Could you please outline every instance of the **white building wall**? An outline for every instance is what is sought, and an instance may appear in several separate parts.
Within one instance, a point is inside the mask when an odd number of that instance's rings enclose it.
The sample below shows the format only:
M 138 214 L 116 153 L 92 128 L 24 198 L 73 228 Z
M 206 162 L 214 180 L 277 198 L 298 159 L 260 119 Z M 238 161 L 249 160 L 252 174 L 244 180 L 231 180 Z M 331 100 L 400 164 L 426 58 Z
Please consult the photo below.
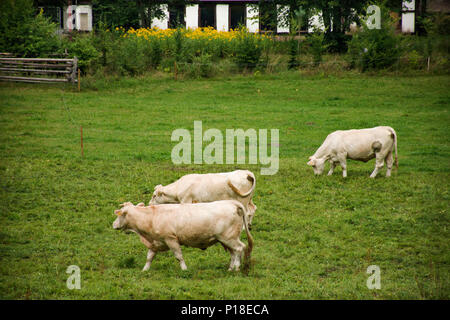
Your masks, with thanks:
M 87 5 L 78 5 L 76 8 L 76 28 L 77 30 L 86 31 L 92 31 L 92 10 L 91 6 Z M 87 25 L 83 26 L 82 27 L 81 15 L 87 15 Z
M 197 4 L 193 4 L 195 5 L 186 5 L 186 13 L 185 17 L 186 27 L 187 29 L 191 28 L 192 29 L 196 29 L 198 28 L 199 10 L 199 5 Z
M 415 13 L 413 12 L 408 12 L 406 13 L 402 13 L 402 32 L 405 33 L 414 33 L 415 31 Z
M 249 32 L 255 33 L 259 31 L 259 7 L 256 5 L 251 4 L 247 4 L 246 9 L 247 13 L 246 26 Z
M 154 28 L 164 29 L 168 29 L 169 17 L 169 15 L 168 4 L 162 4 L 161 3 L 160 8 L 164 13 L 164 17 L 163 17 L 159 19 L 154 18 L 151 24 L 151 27 Z
M 285 5 L 277 5 L 277 33 L 289 33 L 289 23 L 284 21 L 283 20 L 281 17 L 287 17 L 288 12 L 289 10 L 289 6 Z
M 405 33 L 414 33 L 415 31 L 415 0 L 410 0 L 408 1 L 406 0 L 402 2 L 402 32 Z
M 92 7 L 89 5 L 74 5 L 70 6 L 64 7 L 63 12 L 63 20 L 64 30 L 69 31 L 75 30 L 86 31 L 92 31 L 92 25 L 93 27 L 92 18 Z M 75 21 L 73 24 L 73 19 Z
M 220 31 L 228 31 L 229 29 L 229 5 L 227 4 L 217 4 L 216 7 L 216 18 L 217 30 Z

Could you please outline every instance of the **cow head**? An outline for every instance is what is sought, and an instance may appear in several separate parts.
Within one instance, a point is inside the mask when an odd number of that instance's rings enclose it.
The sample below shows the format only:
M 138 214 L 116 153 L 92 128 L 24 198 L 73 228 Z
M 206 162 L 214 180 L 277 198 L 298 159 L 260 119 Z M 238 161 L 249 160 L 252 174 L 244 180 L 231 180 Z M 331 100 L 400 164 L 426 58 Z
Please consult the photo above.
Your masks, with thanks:
M 161 184 L 154 187 L 154 192 L 152 196 L 152 198 L 149 203 L 149 205 L 154 205 L 168 203 L 175 203 L 172 198 L 167 195 L 164 191 L 164 187 Z
M 134 204 L 128 202 L 120 205 L 121 209 L 115 210 L 114 212 L 117 216 L 116 220 L 113 223 L 113 228 L 117 230 L 123 230 L 127 228 L 127 224 L 128 224 L 126 217 L 128 212 L 129 206 Z
M 312 167 L 314 171 L 314 174 L 319 175 L 323 173 L 325 165 L 326 159 L 322 158 L 316 158 L 313 156 L 311 156 L 310 158 L 309 156 L 309 160 L 307 164 L 308 165 Z

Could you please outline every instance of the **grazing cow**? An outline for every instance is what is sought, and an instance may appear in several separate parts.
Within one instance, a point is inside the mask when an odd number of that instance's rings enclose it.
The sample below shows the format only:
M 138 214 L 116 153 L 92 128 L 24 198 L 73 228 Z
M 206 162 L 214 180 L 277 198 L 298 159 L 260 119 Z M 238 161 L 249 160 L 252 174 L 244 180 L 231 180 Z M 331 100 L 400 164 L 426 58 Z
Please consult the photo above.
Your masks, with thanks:
M 237 170 L 232 172 L 220 173 L 196 174 L 189 174 L 166 186 L 159 185 L 155 186 L 153 196 L 148 205 L 154 204 L 177 203 L 192 203 L 209 202 L 221 200 L 237 200 L 243 204 L 247 213 L 247 220 L 251 229 L 252 220 L 257 207 L 252 200 L 256 182 L 255 176 L 251 171 L 245 170 Z
M 366 162 L 371 159 L 376 158 L 375 168 L 370 177 L 375 178 L 380 169 L 383 167 L 385 160 L 387 165 L 386 177 L 390 177 L 393 163 L 393 151 L 395 147 L 395 164 L 398 169 L 397 146 L 397 135 L 393 128 L 386 126 L 379 126 L 379 127 L 355 130 L 336 131 L 328 135 L 325 140 L 315 153 L 309 160 L 308 165 L 313 167 L 315 175 L 319 175 L 323 173 L 325 162 L 328 160 L 331 166 L 328 175 L 333 173 L 336 164 L 340 164 L 343 170 L 343 177 L 347 176 L 346 158 Z
M 249 261 L 253 245 L 253 239 L 247 226 L 245 208 L 241 203 L 235 200 L 223 200 L 207 203 L 185 204 L 166 204 L 145 206 L 141 204 L 135 206 L 130 202 L 122 204 L 120 209 L 115 211 L 117 217 L 113 224 L 113 229 L 133 231 L 138 234 L 143 242 L 148 248 L 147 261 L 142 271 L 148 270 L 154 257 L 157 252 L 171 250 L 179 261 L 182 271 L 187 269 L 183 258 L 180 245 L 204 249 L 218 242 L 230 251 L 231 257 L 230 265 L 228 270 L 239 270 L 243 253 L 245 248 L 245 261 Z M 247 249 L 244 243 L 239 240 L 243 225 L 247 234 L 248 244 Z

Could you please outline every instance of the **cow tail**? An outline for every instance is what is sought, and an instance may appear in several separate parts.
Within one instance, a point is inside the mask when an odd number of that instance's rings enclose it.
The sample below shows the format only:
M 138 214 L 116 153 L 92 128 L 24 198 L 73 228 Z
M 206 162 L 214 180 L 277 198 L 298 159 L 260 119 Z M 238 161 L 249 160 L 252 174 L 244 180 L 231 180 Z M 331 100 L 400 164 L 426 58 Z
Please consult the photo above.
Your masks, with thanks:
M 395 155 L 395 165 L 398 170 L 398 160 L 397 143 L 397 136 L 395 130 L 392 128 L 390 128 L 390 130 L 393 136 L 394 141 Z
M 250 172 L 247 177 L 248 180 L 252 182 L 252 186 L 250 190 L 248 192 L 244 193 L 242 192 L 232 184 L 230 180 L 227 182 L 229 186 L 235 193 L 241 197 L 246 197 L 251 194 L 254 190 L 256 185 L 256 180 L 253 174 L 253 173 Z
M 250 233 L 247 220 L 247 216 L 246 211 L 243 205 L 239 203 L 239 206 L 238 211 L 241 211 L 244 225 L 248 241 L 248 245 L 246 246 L 244 258 L 244 263 L 245 265 L 249 265 L 251 253 L 253 248 L 253 243 L 254 243 L 252 235 Z

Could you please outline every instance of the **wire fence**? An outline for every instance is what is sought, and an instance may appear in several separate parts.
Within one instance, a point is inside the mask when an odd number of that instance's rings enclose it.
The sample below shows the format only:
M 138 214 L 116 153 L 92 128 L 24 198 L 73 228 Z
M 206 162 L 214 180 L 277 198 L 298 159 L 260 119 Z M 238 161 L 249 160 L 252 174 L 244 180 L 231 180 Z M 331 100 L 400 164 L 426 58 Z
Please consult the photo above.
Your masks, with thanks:
M 219 76 L 221 71 L 230 71 L 230 73 L 248 73 L 248 71 L 258 71 L 271 73 L 283 71 L 328 71 L 333 72 L 333 70 L 342 71 L 347 71 L 353 69 L 359 71 L 388 71 L 398 73 L 405 71 L 425 71 L 429 72 L 433 69 L 431 64 L 432 60 L 431 56 L 418 58 L 410 60 L 404 57 L 399 57 L 388 59 L 381 57 L 363 57 L 356 59 L 349 57 L 342 57 L 335 59 L 330 59 L 322 57 L 305 59 L 305 57 L 300 57 L 293 58 L 286 56 L 281 59 L 272 60 L 264 58 L 257 62 L 241 62 L 233 60 L 223 61 L 175 61 L 172 66 L 166 64 L 165 68 L 159 67 L 164 71 L 173 73 L 176 80 L 180 74 L 185 74 L 197 69 L 203 69 L 206 71 L 216 71 Z

